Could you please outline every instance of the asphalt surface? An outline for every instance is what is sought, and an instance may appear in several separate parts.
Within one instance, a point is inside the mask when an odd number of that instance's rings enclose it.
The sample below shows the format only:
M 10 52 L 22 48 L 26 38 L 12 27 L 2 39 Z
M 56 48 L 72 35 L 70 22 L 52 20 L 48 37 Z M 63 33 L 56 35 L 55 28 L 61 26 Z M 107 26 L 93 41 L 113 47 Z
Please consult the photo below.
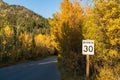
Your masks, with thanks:
M 0 80 L 62 80 L 60 79 L 60 75 L 57 65 L 57 57 L 55 56 L 42 60 L 36 61 L 26 63 L 20 64 L 13 66 L 4 68 L 0 68 Z

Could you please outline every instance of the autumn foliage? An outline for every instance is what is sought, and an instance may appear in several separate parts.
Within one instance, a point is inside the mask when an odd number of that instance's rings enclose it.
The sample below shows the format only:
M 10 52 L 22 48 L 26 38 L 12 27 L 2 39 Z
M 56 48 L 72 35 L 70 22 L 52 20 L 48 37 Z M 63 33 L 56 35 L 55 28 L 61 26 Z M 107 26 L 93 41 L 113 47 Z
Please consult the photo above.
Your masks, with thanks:
M 85 65 L 86 63 L 85 56 L 82 55 L 81 43 L 83 39 L 90 39 L 95 41 L 95 54 L 94 56 L 90 56 L 90 79 L 93 80 L 119 80 L 120 78 L 120 35 L 119 37 L 120 31 L 120 9 L 119 4 L 120 6 L 120 1 L 118 0 L 94 0 L 91 2 L 92 4 L 91 6 L 89 5 L 84 8 L 81 7 L 79 2 L 76 1 L 78 0 L 71 0 L 73 1 L 67 0 L 65 0 L 61 3 L 60 8 L 61 12 L 57 12 L 53 15 L 53 19 L 49 21 L 52 27 L 51 28 L 51 34 L 55 35 L 54 36 L 55 46 L 56 48 L 59 52 L 59 57 L 58 59 L 61 72 L 63 80 L 84 80 L 85 78 Z M 67 75 L 67 79 L 66 77 Z
M 37 20 L 32 21 L 32 20 L 26 17 L 24 21 L 22 18 L 17 19 L 17 17 L 16 16 L 17 21 L 14 21 L 15 14 L 10 19 L 9 21 L 9 16 L 7 16 L 4 13 L 0 14 L 0 64 L 11 63 L 18 62 L 22 60 L 33 60 L 37 58 L 43 58 L 55 53 L 58 53 L 58 64 L 61 74 L 62 80 L 85 80 L 86 62 L 86 56 L 82 54 L 82 40 L 91 39 L 89 40 L 94 40 L 95 44 L 95 55 L 91 56 L 90 57 L 90 77 L 89 75 L 90 80 L 120 80 L 120 0 L 88 0 L 88 4 L 84 5 L 86 6 L 81 6 L 80 2 L 77 0 L 63 0 L 63 1 L 60 5 L 60 11 L 53 14 L 53 18 L 47 20 L 42 19 L 42 22 L 40 18 L 40 22 Z M 26 20 L 28 21 L 26 25 L 25 26 L 24 22 Z M 10 24 L 12 22 L 15 24 Z M 35 19 L 37 19 L 36 16 Z M 48 23 L 49 20 L 49 25 Z
M 60 8 L 61 12 L 57 12 L 53 17 L 54 17 L 53 20 L 50 20 L 50 23 L 52 27 L 51 28 L 51 34 L 55 35 L 54 36 L 54 40 L 56 43 L 55 47 L 56 47 L 60 54 L 59 55 L 59 60 L 61 64 L 60 65 L 64 66 L 64 68 L 65 72 L 72 73 L 70 74 L 74 76 L 75 78 L 76 74 L 80 74 L 84 73 L 83 71 L 85 66 L 84 62 L 81 61 L 84 60 L 84 56 L 81 55 L 81 42 L 83 38 L 82 33 L 83 14 L 83 11 L 79 3 L 80 2 L 75 1 L 72 3 L 68 0 L 64 0 L 61 4 Z
M 38 58 L 42 58 L 48 56 L 52 54 L 54 54 L 54 46 L 53 48 L 52 43 L 51 36 L 49 35 L 45 35 L 41 34 L 41 33 L 33 37 L 32 34 L 33 33 L 25 32 L 27 31 L 21 32 L 16 36 L 15 31 L 14 33 L 14 29 L 13 29 L 9 26 L 8 25 L 6 26 L 1 29 L 0 42 L 0 47 L 1 45 L 0 50 L 1 54 L 0 55 L 0 60 L 1 64 L 4 63 L 13 63 L 17 61 L 24 60 L 34 59 L 40 57 Z

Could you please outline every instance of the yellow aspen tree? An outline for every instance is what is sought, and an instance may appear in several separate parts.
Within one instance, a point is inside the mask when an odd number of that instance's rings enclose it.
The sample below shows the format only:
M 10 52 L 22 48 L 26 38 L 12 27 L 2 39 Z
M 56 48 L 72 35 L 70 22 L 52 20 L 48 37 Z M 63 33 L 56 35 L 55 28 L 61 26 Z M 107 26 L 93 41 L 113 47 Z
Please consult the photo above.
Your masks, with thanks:
M 94 58 L 93 61 L 97 61 L 98 66 L 99 64 L 98 68 L 96 68 L 98 72 L 98 74 L 96 74 L 97 78 L 95 79 L 100 80 L 109 80 L 107 79 L 115 80 L 119 80 L 120 78 L 120 60 L 119 62 L 120 56 L 120 35 L 119 37 L 120 31 L 120 5 L 119 7 L 120 3 L 120 0 L 93 0 L 94 2 L 94 13 L 95 23 L 102 34 L 101 38 L 104 38 L 101 40 L 103 41 L 97 44 L 100 45 L 100 44 L 104 45 L 103 50 L 102 47 L 97 49 L 99 49 L 103 52 L 99 53 L 98 52 L 96 53 L 100 54 L 99 58 L 95 60 Z
M 30 34 L 26 32 L 22 33 L 21 32 L 19 36 L 18 40 L 19 38 L 19 43 L 21 48 L 17 50 L 19 51 L 17 52 L 22 52 L 20 53 L 19 54 L 18 58 L 21 54 L 22 56 L 23 54 L 24 58 L 29 59 L 31 57 L 31 53 L 32 43 L 32 38 Z M 16 53 L 16 55 L 17 55 L 17 54 Z
M 7 25 L 8 26 L 4 27 L 4 30 L 3 28 L 5 36 L 7 37 L 11 37 L 13 34 L 13 32 L 11 28 Z
M 96 55 L 90 56 L 90 69 L 91 73 L 90 76 L 92 79 L 96 79 L 94 78 L 96 77 L 91 75 L 98 74 L 96 70 L 96 68 L 97 68 L 102 65 L 100 65 L 101 59 L 102 61 L 106 60 L 106 57 L 103 52 L 105 52 L 106 51 L 105 46 L 105 44 L 103 44 L 104 36 L 102 32 L 101 33 L 100 29 L 95 22 L 96 20 L 94 16 L 94 8 L 91 6 L 87 6 L 85 10 L 85 11 L 84 15 L 85 13 L 83 24 L 82 33 L 84 37 L 84 39 L 87 39 L 94 40 L 95 44 L 95 52 L 94 50 L 95 53 L 94 54 Z
M 37 53 L 42 55 L 45 56 L 49 55 L 50 54 L 54 54 L 54 48 L 52 42 L 51 36 L 49 35 L 38 34 L 37 36 L 36 34 L 35 41 L 36 46 L 37 50 Z
M 62 66 L 64 66 L 64 68 L 66 71 L 67 72 L 71 72 L 72 75 L 73 73 L 75 77 L 77 72 L 81 66 L 81 70 L 83 66 L 82 61 L 83 57 L 81 55 L 81 42 L 83 38 L 82 33 L 83 14 L 83 11 L 81 7 L 79 2 L 76 1 L 78 0 L 73 0 L 71 3 L 69 0 L 65 0 L 61 3 L 60 8 L 60 12 L 56 12 L 53 16 L 53 19 L 49 21 L 51 25 L 51 35 L 52 35 L 55 42 L 54 44 L 59 53 L 61 61 L 60 61 Z M 82 64 L 78 64 L 79 61 Z M 81 72 L 82 74 L 82 69 Z

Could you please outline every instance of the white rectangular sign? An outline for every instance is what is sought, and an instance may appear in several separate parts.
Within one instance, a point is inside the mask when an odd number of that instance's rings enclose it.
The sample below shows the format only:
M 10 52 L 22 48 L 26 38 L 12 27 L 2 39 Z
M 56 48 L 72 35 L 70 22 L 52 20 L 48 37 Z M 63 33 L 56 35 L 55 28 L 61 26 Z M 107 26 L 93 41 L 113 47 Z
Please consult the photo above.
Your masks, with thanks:
M 82 43 L 82 54 L 85 55 L 94 55 L 94 40 L 83 40 Z

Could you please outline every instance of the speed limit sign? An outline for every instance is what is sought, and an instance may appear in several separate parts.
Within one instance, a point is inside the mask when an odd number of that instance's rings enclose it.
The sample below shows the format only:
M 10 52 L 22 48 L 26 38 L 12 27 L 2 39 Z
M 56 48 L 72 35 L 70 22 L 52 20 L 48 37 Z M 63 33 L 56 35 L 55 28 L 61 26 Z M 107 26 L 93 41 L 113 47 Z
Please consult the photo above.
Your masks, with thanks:
M 89 55 L 94 55 L 94 40 L 83 40 L 82 43 L 82 54 L 85 55 L 86 55 L 86 80 L 89 80 L 89 66 L 90 68 L 89 63 Z
M 83 40 L 82 43 L 82 54 L 85 55 L 94 55 L 94 40 Z

